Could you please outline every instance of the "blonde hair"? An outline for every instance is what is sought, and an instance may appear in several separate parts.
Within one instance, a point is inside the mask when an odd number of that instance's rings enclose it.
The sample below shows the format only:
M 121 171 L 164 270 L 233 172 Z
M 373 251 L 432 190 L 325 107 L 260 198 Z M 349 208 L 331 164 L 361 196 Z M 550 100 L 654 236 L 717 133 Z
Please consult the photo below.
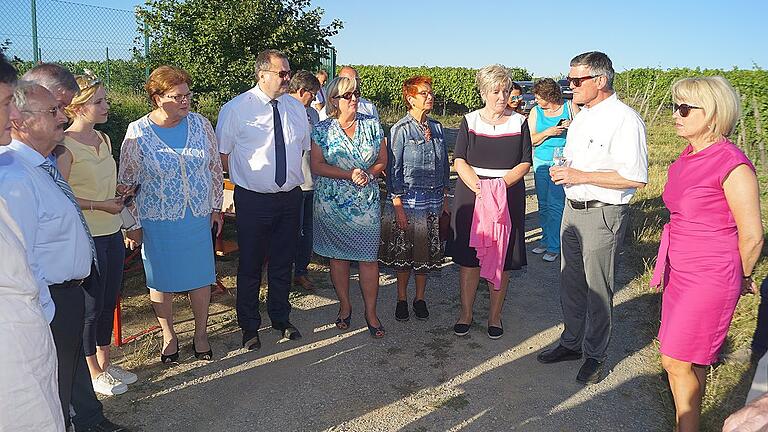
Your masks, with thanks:
M 86 104 L 94 95 L 99 88 L 104 86 L 94 75 L 77 75 L 75 78 L 79 88 L 79 92 L 74 96 L 70 104 L 63 109 L 68 118 L 73 119 L 76 117 L 78 108 Z
M 476 80 L 476 86 L 484 103 L 486 99 L 486 93 L 497 88 L 503 88 L 510 89 L 512 85 L 512 79 L 507 68 L 499 64 L 495 64 L 484 67 L 477 72 L 475 82 Z
M 741 114 L 740 97 L 728 80 L 721 76 L 683 78 L 673 84 L 671 90 L 674 103 L 688 103 L 703 108 L 705 115 L 705 123 L 710 126 L 710 131 L 716 136 L 723 136 L 727 137 L 733 132 Z
M 329 85 L 326 97 L 326 112 L 329 118 L 338 118 L 340 113 L 339 104 L 339 100 L 336 96 L 342 95 L 348 92 L 354 92 L 357 88 L 357 81 L 346 77 L 339 76 L 333 79 Z

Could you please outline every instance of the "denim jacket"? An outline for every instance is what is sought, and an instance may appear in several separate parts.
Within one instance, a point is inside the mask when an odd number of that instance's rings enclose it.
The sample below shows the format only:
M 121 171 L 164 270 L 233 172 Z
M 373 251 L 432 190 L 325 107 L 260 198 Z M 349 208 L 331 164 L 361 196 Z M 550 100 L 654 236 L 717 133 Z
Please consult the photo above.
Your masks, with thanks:
M 425 190 L 436 190 L 445 188 L 449 183 L 450 166 L 441 123 L 428 117 L 427 122 L 432 135 L 432 140 L 427 143 L 419 123 L 408 113 L 390 129 L 390 140 L 386 181 L 388 192 L 394 195 L 403 195 L 408 189 Z

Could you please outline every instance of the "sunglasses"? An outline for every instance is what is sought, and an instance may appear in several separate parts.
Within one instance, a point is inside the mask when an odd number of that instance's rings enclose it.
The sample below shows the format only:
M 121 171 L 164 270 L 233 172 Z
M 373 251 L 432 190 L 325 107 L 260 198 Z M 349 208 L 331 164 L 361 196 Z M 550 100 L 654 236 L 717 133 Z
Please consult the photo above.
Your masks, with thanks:
M 290 78 L 291 78 L 293 72 L 289 70 L 287 71 L 283 70 L 279 71 L 266 70 L 262 70 L 265 72 L 269 72 L 277 74 L 279 78 L 283 79 Z
M 332 97 L 335 99 L 342 99 L 342 98 L 348 101 L 352 99 L 353 95 L 356 99 L 360 99 L 361 93 L 358 89 L 353 92 L 347 92 L 343 94 Z
M 598 77 L 599 75 L 589 75 L 591 76 L 575 77 L 566 77 L 567 80 L 575 87 L 580 87 L 581 85 L 584 81 Z
M 523 100 L 521 95 L 511 95 L 509 99 L 514 102 L 515 101 Z
M 681 117 L 686 117 L 690 114 L 690 110 L 695 109 L 704 109 L 701 107 L 699 107 L 686 104 L 673 104 L 673 114 L 677 111 L 679 112 Z

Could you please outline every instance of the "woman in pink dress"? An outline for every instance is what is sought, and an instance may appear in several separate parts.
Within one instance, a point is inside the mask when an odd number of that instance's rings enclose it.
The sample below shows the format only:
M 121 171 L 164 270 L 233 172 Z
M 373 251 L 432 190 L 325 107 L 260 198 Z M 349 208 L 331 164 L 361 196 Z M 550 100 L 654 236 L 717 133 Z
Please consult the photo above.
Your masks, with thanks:
M 676 409 L 677 431 L 698 431 L 701 401 L 705 386 L 706 366 L 714 363 L 723 344 L 740 294 L 756 290 L 751 275 L 762 246 L 763 231 L 761 222 L 758 185 L 753 166 L 744 153 L 726 138 L 734 129 L 740 114 L 739 98 L 727 80 L 721 77 L 704 77 L 678 80 L 672 87 L 674 106 L 673 116 L 677 133 L 688 142 L 688 146 L 669 168 L 663 199 L 670 212 L 670 222 L 664 228 L 652 285 L 664 285 L 661 324 L 659 335 L 662 367 L 667 371 Z

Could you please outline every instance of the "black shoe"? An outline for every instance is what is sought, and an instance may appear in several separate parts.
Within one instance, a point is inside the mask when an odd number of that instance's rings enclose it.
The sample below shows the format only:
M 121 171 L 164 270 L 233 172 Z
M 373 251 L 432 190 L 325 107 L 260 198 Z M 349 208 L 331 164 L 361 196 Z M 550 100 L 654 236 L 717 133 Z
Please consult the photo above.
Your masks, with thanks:
M 178 338 L 176 344 L 176 349 L 175 353 L 170 354 L 166 355 L 161 352 L 161 363 L 165 364 L 176 363 L 178 362 L 179 356 L 179 349 Z
M 192 346 L 194 353 L 195 357 L 199 360 L 211 361 L 213 360 L 213 356 L 212 349 L 207 350 L 209 351 L 202 352 L 198 352 L 195 347 L 194 341 L 192 342 Z
M 409 318 L 409 312 L 408 305 L 407 301 L 403 300 L 398 300 L 396 306 L 395 317 L 397 321 L 407 321 Z
M 261 348 L 261 344 L 259 336 L 258 331 L 243 331 L 242 345 L 244 349 L 251 350 L 257 350 Z
M 100 423 L 85 429 L 79 430 L 76 432 L 130 432 L 130 429 L 115 424 L 107 419 L 103 419 Z
M 577 375 L 576 380 L 581 383 L 586 384 L 595 384 L 599 382 L 603 379 L 603 367 L 604 363 L 588 357 L 580 369 Z
M 425 300 L 414 300 L 413 305 L 414 312 L 417 319 L 422 320 L 428 320 L 429 314 Z
M 489 325 L 487 330 L 488 336 L 491 339 L 497 339 L 501 338 L 504 332 L 503 328 L 503 324 L 502 326 L 501 323 L 499 327 Z
M 470 330 L 470 324 L 458 323 L 456 323 L 453 328 L 454 332 L 455 335 L 460 336 L 464 336 L 468 334 Z
M 283 338 L 291 340 L 295 340 L 301 338 L 302 336 L 298 329 L 294 326 L 288 321 L 284 322 L 274 323 L 272 325 L 273 329 L 281 332 Z
M 552 349 L 543 351 L 537 356 L 537 360 L 542 363 L 548 364 L 549 363 L 555 363 L 565 361 L 570 361 L 577 360 L 582 358 L 582 353 L 577 351 L 573 351 L 558 344 L 558 346 Z

